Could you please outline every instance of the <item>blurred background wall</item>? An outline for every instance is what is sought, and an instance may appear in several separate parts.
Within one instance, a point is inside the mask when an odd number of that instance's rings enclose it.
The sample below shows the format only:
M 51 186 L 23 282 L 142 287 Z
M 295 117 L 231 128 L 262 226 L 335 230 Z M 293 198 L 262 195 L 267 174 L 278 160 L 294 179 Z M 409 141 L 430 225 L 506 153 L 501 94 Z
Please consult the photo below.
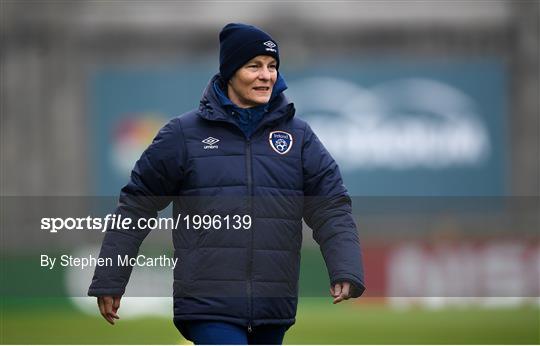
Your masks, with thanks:
M 284 66 L 304 66 L 334 58 L 377 59 L 382 56 L 401 61 L 429 60 L 441 62 L 457 59 L 495 58 L 502 63 L 508 78 L 505 88 L 507 101 L 505 108 L 508 157 L 505 168 L 506 194 L 517 196 L 539 195 L 539 124 L 538 1 L 467 1 L 297 2 L 110 2 L 2 1 L 1 64 L 1 140 L 2 172 L 1 189 L 3 195 L 94 195 L 91 143 L 91 99 L 92 77 L 105 66 L 115 65 L 125 67 L 187 65 L 203 61 L 209 62 L 208 77 L 217 70 L 218 43 L 217 34 L 223 25 L 232 21 L 250 22 L 267 30 L 280 42 Z M 169 117 L 186 112 L 188 108 L 178 110 Z M 197 99 L 192 99 L 192 108 L 197 105 Z

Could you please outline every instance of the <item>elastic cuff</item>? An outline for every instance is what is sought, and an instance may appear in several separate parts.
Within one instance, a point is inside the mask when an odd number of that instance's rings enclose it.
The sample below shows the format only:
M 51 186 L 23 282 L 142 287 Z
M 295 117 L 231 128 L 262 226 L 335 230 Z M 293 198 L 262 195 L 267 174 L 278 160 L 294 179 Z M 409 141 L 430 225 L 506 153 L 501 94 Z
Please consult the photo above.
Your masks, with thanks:
M 93 296 L 97 297 L 102 296 L 121 296 L 125 293 L 125 288 L 90 288 L 88 291 L 88 296 Z

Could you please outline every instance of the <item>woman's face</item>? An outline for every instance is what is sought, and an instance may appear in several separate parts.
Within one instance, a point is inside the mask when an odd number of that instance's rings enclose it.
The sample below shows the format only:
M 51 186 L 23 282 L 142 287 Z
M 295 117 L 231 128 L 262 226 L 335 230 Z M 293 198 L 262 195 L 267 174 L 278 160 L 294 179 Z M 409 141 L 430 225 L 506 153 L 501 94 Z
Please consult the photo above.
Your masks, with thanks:
M 272 91 L 277 78 L 277 62 L 272 56 L 259 55 L 249 61 L 239 69 L 235 73 L 228 82 L 228 96 L 232 102 L 241 108 L 248 108 L 264 104 L 269 102 Z

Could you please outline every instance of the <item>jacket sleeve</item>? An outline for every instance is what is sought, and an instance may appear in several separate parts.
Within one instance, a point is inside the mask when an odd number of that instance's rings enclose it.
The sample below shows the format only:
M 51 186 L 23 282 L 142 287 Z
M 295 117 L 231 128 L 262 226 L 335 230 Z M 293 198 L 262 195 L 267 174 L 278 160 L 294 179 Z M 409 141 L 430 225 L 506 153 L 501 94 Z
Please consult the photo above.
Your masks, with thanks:
M 130 181 L 122 188 L 115 214 L 132 220 L 131 225 L 136 226 L 138 218 L 157 218 L 157 213 L 169 205 L 180 186 L 182 179 L 184 165 L 182 161 L 185 156 L 179 120 L 176 118 L 163 127 L 136 163 L 131 173 Z M 131 266 L 117 266 L 117 260 L 118 256 L 136 257 L 141 244 L 150 231 L 146 229 L 135 229 L 125 230 L 113 228 L 109 228 L 105 233 L 99 257 L 112 259 L 113 266 L 97 266 L 88 292 L 89 296 L 100 296 L 109 295 L 116 296 L 123 295 L 132 270 Z
M 314 239 L 319 245 L 328 270 L 331 285 L 341 281 L 349 281 L 352 285 L 352 297 L 359 297 L 365 291 L 362 257 L 357 229 L 352 214 L 351 200 L 343 183 L 337 164 L 307 124 L 302 151 L 303 174 L 304 184 L 304 207 L 303 216 L 306 223 L 313 231 Z

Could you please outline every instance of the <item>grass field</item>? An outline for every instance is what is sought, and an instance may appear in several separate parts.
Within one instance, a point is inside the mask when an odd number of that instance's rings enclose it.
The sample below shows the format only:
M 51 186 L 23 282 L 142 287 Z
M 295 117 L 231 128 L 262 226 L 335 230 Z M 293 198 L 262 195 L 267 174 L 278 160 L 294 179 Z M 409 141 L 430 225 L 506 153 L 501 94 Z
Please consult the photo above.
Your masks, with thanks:
M 328 299 L 314 298 L 304 298 L 300 302 L 296 325 L 291 328 L 287 334 L 284 343 L 289 344 L 540 344 L 540 308 L 534 307 L 488 309 L 476 308 L 450 308 L 442 310 L 425 310 L 419 308 L 397 311 L 380 304 L 364 304 L 352 303 L 332 305 Z M 30 301 L 16 304 L 5 304 L 2 310 L 1 329 L 1 344 L 183 344 L 188 342 L 180 337 L 170 319 L 156 318 L 148 318 L 121 320 L 116 326 L 110 326 L 100 318 L 83 314 L 65 302 L 57 303 L 51 301 L 46 304 L 35 304 Z

